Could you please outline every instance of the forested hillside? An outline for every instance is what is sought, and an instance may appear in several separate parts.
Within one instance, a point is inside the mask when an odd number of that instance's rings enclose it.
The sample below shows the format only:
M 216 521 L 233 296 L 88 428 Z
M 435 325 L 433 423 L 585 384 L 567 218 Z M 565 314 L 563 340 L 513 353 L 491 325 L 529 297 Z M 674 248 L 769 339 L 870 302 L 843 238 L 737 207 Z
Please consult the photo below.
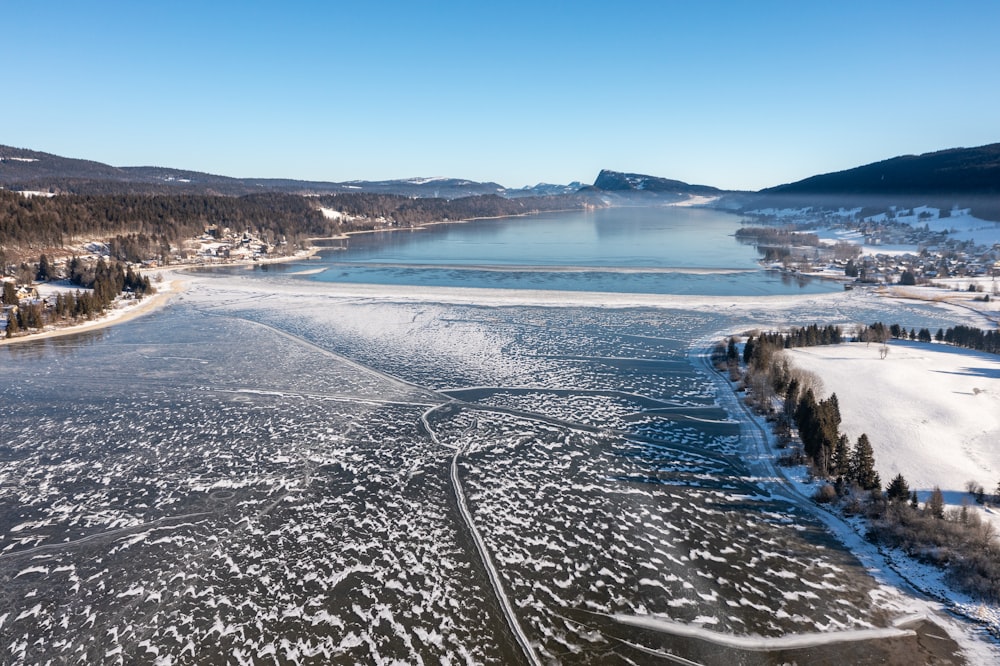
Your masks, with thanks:
M 866 207 L 874 211 L 925 205 L 946 210 L 956 207 L 972 209 L 974 215 L 982 219 L 1000 221 L 1000 143 L 971 148 L 957 148 L 916 155 L 905 155 L 837 172 L 817 175 L 796 182 L 765 189 L 753 194 L 742 194 L 733 199 L 745 210 L 767 208 L 823 208 L 834 211 L 840 208 Z
M 761 194 L 841 194 L 887 195 L 910 194 L 927 195 L 964 193 L 978 195 L 1000 195 L 1000 143 L 973 148 L 956 148 L 918 155 L 906 155 L 838 172 L 814 176 L 797 182 L 762 190 Z
M 127 249 L 128 258 L 134 260 L 137 254 L 152 257 L 163 254 L 163 248 L 180 244 L 183 240 L 199 236 L 210 226 L 249 229 L 270 242 L 285 240 L 292 248 L 311 237 L 331 236 L 346 231 L 384 227 L 405 227 L 436 221 L 514 215 L 542 211 L 583 208 L 587 203 L 586 198 L 573 196 L 533 197 L 510 199 L 489 195 L 452 199 L 415 199 L 398 195 L 363 193 L 310 197 L 273 193 L 231 197 L 216 195 L 62 195 L 51 197 L 28 197 L 16 192 L 0 190 L 0 259 L 4 264 L 28 257 L 37 257 L 41 250 L 66 248 L 87 240 L 110 240 Z M 327 218 L 319 208 L 326 207 L 345 214 L 344 218 Z
M 181 240 L 202 235 L 206 226 L 215 224 L 235 228 L 252 228 L 273 238 L 286 237 L 290 242 L 306 236 L 327 234 L 336 231 L 336 227 L 304 198 L 290 195 L 268 194 L 239 197 L 188 195 L 130 195 L 26 197 L 14 192 L 0 191 L 0 250 L 9 253 L 30 248 L 61 248 L 83 240 L 109 239 L 119 235 L 142 235 L 173 244 Z
M 390 194 L 349 193 L 324 196 L 316 198 L 321 204 L 352 216 L 360 216 L 390 219 L 399 226 L 412 226 L 437 221 L 509 216 L 548 211 L 581 209 L 589 205 L 589 198 L 581 195 L 566 195 L 509 199 L 496 195 L 483 195 L 455 199 L 429 198 L 415 198 Z

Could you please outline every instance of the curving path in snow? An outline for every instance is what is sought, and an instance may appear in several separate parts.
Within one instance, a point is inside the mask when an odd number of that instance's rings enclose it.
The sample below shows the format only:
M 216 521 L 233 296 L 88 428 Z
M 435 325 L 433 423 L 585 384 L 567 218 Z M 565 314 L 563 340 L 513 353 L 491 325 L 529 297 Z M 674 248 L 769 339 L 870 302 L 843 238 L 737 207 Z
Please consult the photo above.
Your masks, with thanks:
M 501 609 L 518 645 L 530 663 L 540 666 L 541 662 L 534 648 L 519 622 L 488 549 L 476 526 L 467 502 L 459 474 L 458 464 L 461 456 L 465 451 L 465 446 L 456 446 L 451 462 L 450 477 L 459 513 L 475 545 Z M 434 444 L 451 448 L 441 442 L 433 429 L 428 418 L 430 414 L 444 405 L 439 405 L 429 409 L 421 415 L 421 423 Z M 473 429 L 474 425 L 467 429 L 466 434 Z

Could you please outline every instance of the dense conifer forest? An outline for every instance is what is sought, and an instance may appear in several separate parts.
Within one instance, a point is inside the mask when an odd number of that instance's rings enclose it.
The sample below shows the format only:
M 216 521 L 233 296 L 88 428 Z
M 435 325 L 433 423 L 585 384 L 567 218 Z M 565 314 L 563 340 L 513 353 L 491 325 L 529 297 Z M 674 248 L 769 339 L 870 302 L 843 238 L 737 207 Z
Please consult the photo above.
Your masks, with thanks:
M 313 197 L 271 193 L 234 197 L 214 195 L 62 195 L 51 197 L 28 197 L 16 192 L 0 190 L 0 261 L 6 263 L 38 254 L 39 250 L 68 247 L 85 240 L 109 240 L 114 258 L 135 261 L 164 254 L 164 248 L 201 235 L 208 226 L 250 229 L 269 242 L 284 240 L 294 247 L 309 238 L 335 235 L 347 231 L 387 227 L 408 227 L 435 221 L 518 215 L 535 212 L 584 208 L 588 200 L 575 196 L 527 197 L 509 200 L 492 194 L 454 199 L 414 198 L 398 195 L 355 193 Z M 346 214 L 346 218 L 326 218 L 319 207 L 327 207 Z
M 562 210 L 578 210 L 588 205 L 588 197 L 573 195 L 534 197 L 506 198 L 496 195 L 481 195 L 454 199 L 430 198 L 414 198 L 400 195 L 365 193 L 347 193 L 323 196 L 316 198 L 321 204 L 353 216 L 360 216 L 390 219 L 399 226 L 407 227 L 437 221 L 511 216 L 540 212 Z
M 82 240 L 122 238 L 141 236 L 173 242 L 201 235 L 207 226 L 216 224 L 236 228 L 251 228 L 276 237 L 287 236 L 295 238 L 330 233 L 336 227 L 304 198 L 290 195 L 265 194 L 234 197 L 203 195 L 63 195 L 52 197 L 26 197 L 16 192 L 0 191 L 0 248 L 60 248 Z

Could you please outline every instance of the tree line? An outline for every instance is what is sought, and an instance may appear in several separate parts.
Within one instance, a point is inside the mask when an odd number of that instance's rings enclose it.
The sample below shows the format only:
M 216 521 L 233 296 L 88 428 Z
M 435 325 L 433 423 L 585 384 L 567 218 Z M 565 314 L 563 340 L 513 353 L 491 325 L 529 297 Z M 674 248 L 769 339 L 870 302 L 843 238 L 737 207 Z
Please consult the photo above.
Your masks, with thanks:
M 844 341 L 843 329 L 839 326 L 814 324 L 804 327 L 794 327 L 785 332 L 765 332 L 749 336 L 744 344 L 743 359 L 746 369 L 744 384 L 756 387 L 755 403 L 760 408 L 767 408 L 777 402 L 783 406 L 777 417 L 780 432 L 787 436 L 794 425 L 802 445 L 802 455 L 819 476 L 838 478 L 840 484 L 854 484 L 864 490 L 880 489 L 881 481 L 875 467 L 874 452 L 867 435 L 863 433 L 853 445 L 839 429 L 841 417 L 837 395 L 818 401 L 813 389 L 803 377 L 792 370 L 786 360 L 777 353 L 786 348 L 838 344 Z M 797 456 L 791 461 L 801 462 Z
M 795 347 L 836 344 L 844 340 L 844 335 L 841 327 L 831 325 L 822 327 L 814 325 L 798 328 L 793 327 L 786 332 L 761 332 L 756 335 L 750 334 L 745 341 L 742 358 L 747 371 L 740 377 L 735 350 L 735 341 L 730 339 L 731 351 L 729 355 L 730 375 L 734 380 L 741 379 L 748 390 L 748 400 L 762 410 L 767 412 L 776 398 L 782 397 L 792 378 L 793 373 L 786 359 L 777 353 L 783 349 Z
M 934 341 L 977 351 L 995 354 L 1000 354 L 1000 332 L 993 330 L 986 330 L 964 325 L 957 325 L 946 329 L 940 328 L 933 335 L 927 327 L 919 329 L 912 328 L 908 331 L 897 323 L 887 327 L 879 321 L 859 329 L 858 336 L 859 341 L 876 342 L 884 342 L 890 339 L 917 341 L 927 343 Z
M 32 247 L 63 247 L 81 239 L 110 238 L 122 237 L 122 246 L 130 238 L 136 241 L 147 238 L 138 250 L 147 254 L 153 241 L 158 246 L 201 235 L 207 225 L 217 224 L 237 228 L 253 228 L 274 238 L 292 238 L 330 234 L 335 228 L 305 197 L 277 194 L 263 194 L 234 197 L 203 195 L 63 195 L 52 197 L 26 197 L 18 193 L 0 190 L 0 249 Z
M 433 198 L 416 198 L 400 195 L 372 193 L 340 193 L 316 197 L 322 206 L 329 207 L 354 217 L 381 218 L 405 227 L 440 221 L 512 216 L 549 211 L 584 208 L 589 201 L 586 197 L 576 195 L 521 197 L 514 199 L 505 198 L 498 195 L 478 195 L 453 199 Z
M 818 235 L 814 233 L 798 231 L 791 228 L 786 228 L 771 226 L 743 226 L 735 232 L 735 237 L 742 242 L 765 246 L 818 246 L 820 243 Z

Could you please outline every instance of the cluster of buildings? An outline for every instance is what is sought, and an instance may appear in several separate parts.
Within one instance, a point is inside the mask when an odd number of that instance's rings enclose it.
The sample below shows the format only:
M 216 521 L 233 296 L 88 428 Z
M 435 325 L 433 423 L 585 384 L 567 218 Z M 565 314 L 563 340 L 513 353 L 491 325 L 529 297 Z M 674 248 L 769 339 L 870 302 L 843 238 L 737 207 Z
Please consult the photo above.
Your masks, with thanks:
M 213 225 L 207 229 L 201 237 L 188 243 L 185 249 L 189 260 L 195 263 L 212 263 L 242 261 L 257 261 L 273 253 L 278 246 L 288 243 L 283 239 L 276 244 L 271 244 L 247 230 L 241 233 L 235 232 L 228 228 L 221 228 Z
M 46 301 L 40 298 L 38 290 L 33 284 L 18 284 L 16 278 L 10 277 L 0 277 L 0 293 L 2 297 L 0 301 L 0 335 L 5 335 L 8 323 L 12 317 L 16 316 L 20 308 L 33 305 L 47 305 Z
M 815 248 L 796 248 L 794 255 L 802 257 L 802 265 L 797 267 L 799 271 L 852 276 L 862 283 L 885 284 L 904 282 L 911 278 L 917 283 L 964 279 L 974 286 L 982 287 L 981 281 L 994 281 L 1000 274 L 1000 224 L 973 218 L 969 209 L 953 210 L 943 217 L 938 209 L 923 207 L 911 209 L 896 209 L 860 219 L 860 209 L 835 213 L 802 211 L 797 215 L 780 216 L 771 214 L 769 223 L 791 226 L 803 231 L 823 231 L 824 244 Z M 857 257 L 846 257 L 840 252 L 830 252 L 830 246 L 837 240 L 846 241 L 857 245 Z M 823 271 L 810 271 L 805 264 L 826 266 Z M 785 261 L 785 268 L 793 267 L 796 263 Z

